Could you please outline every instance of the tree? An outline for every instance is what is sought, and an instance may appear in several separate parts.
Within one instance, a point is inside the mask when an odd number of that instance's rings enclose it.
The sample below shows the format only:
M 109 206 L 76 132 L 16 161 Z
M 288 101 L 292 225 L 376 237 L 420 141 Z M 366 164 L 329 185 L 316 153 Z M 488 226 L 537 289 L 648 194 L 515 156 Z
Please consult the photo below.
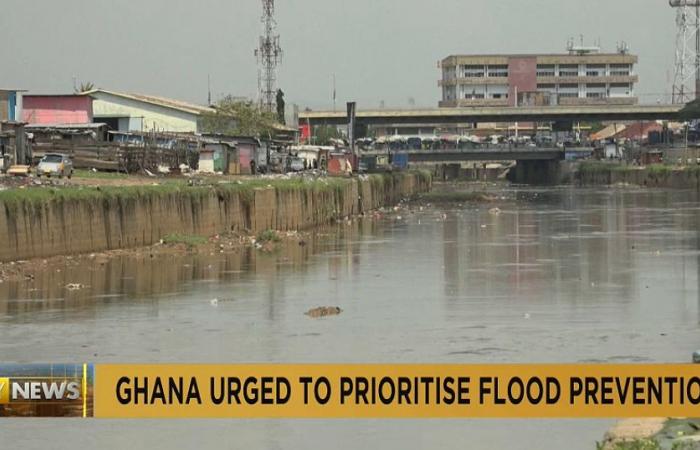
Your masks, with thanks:
M 96 88 L 95 87 L 94 83 L 87 81 L 89 82 L 81 82 L 80 86 L 74 89 L 76 94 L 79 94 L 94 90 Z
M 343 137 L 336 126 L 321 125 L 314 128 L 313 133 L 313 143 L 319 145 L 331 145 L 331 139 L 342 139 Z
M 217 112 L 211 113 L 204 113 L 202 121 L 202 128 L 205 133 L 217 133 L 231 135 L 251 136 L 258 137 L 266 137 L 274 133 L 274 127 L 276 123 L 276 119 L 275 114 L 262 111 L 259 107 L 248 101 L 242 101 L 231 96 L 227 96 L 218 102 L 214 107 Z
M 285 107 L 284 92 L 280 89 L 278 89 L 276 96 L 277 118 L 279 122 L 284 125 L 285 123 Z
M 680 120 L 685 121 L 690 121 L 700 119 L 700 100 L 694 100 L 685 105 L 685 106 L 679 113 Z

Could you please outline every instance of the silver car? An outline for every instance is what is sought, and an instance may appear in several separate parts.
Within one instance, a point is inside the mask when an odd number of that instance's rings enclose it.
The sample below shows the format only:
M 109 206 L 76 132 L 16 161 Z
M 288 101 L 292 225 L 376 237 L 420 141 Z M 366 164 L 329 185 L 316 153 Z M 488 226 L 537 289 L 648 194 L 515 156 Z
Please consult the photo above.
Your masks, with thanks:
M 72 160 L 66 155 L 50 153 L 45 155 L 40 161 L 37 170 L 37 177 L 45 176 L 49 177 L 54 176 L 71 178 L 74 170 Z

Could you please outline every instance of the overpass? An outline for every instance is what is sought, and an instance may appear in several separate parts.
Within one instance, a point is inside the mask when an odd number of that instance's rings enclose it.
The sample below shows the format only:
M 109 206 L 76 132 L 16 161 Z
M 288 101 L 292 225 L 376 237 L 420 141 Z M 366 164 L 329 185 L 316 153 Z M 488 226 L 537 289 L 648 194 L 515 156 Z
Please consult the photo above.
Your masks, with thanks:
M 471 161 L 516 161 L 516 165 L 510 175 L 511 181 L 528 184 L 555 184 L 559 179 L 561 167 L 559 163 L 565 159 L 566 150 L 561 148 L 533 147 L 487 147 L 468 149 L 431 150 L 403 150 L 391 151 L 390 153 L 407 154 L 409 164 L 435 164 L 437 170 L 440 166 L 444 178 L 449 171 L 455 178 L 458 174 L 460 169 L 460 163 Z M 373 151 L 371 152 L 362 152 L 363 155 L 387 154 L 383 151 Z
M 560 161 L 565 159 L 565 150 L 557 148 L 511 147 L 498 148 L 498 147 L 456 150 L 417 150 L 399 151 L 395 152 L 408 154 L 408 163 L 453 163 L 473 161 Z
M 407 110 L 366 110 L 356 112 L 356 123 L 363 125 L 420 124 L 442 125 L 449 124 L 489 122 L 545 122 L 618 121 L 630 121 L 679 120 L 679 113 L 685 105 L 605 105 L 601 106 L 556 106 L 534 107 L 490 107 L 415 109 Z M 345 112 L 307 111 L 299 114 L 299 124 L 322 125 L 341 125 L 349 123 Z

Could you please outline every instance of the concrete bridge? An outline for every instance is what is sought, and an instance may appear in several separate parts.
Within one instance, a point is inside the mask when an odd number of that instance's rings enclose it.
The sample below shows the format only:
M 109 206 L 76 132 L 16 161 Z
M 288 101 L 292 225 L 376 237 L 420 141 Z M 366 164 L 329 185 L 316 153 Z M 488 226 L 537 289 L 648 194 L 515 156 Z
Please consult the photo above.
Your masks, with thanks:
M 565 150 L 558 148 L 514 147 L 489 147 L 484 148 L 449 150 L 415 150 L 399 151 L 407 154 L 409 163 L 423 163 L 427 162 L 438 163 L 447 163 L 477 161 L 560 161 L 565 159 Z
M 511 172 L 509 177 L 511 181 L 522 184 L 557 184 L 560 178 L 561 163 L 565 158 L 566 150 L 561 148 L 515 147 L 508 146 L 504 147 L 492 147 L 469 149 L 437 150 L 399 150 L 394 152 L 408 155 L 408 163 L 412 165 L 419 164 L 433 164 L 441 166 L 441 171 L 445 174 L 450 173 L 454 178 L 459 172 L 460 163 L 474 161 L 516 161 L 516 166 Z M 386 152 L 365 152 L 362 154 L 385 153 Z
M 433 125 L 490 122 L 569 122 L 592 121 L 640 121 L 663 120 L 679 120 L 679 113 L 685 105 L 602 105 L 600 106 L 557 106 L 535 107 L 490 107 L 415 109 L 411 110 L 373 110 L 357 111 L 356 116 L 356 124 L 367 125 L 417 124 Z M 299 113 L 300 124 L 321 125 L 341 125 L 349 123 L 346 112 L 308 111 Z

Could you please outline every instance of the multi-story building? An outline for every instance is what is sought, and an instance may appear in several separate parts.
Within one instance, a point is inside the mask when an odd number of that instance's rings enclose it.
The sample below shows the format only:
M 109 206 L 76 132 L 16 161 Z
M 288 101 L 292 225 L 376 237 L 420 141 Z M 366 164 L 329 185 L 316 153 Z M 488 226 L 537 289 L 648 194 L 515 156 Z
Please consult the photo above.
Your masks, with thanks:
M 569 44 L 569 52 L 564 54 L 518 55 L 453 55 L 441 60 L 442 78 L 439 82 L 442 92 L 441 107 L 514 106 L 577 105 L 629 105 L 639 103 L 633 90 L 639 78 L 635 73 L 634 66 L 638 60 L 637 56 L 628 54 L 626 47 L 621 47 L 618 53 L 601 53 L 597 47 L 577 47 Z

